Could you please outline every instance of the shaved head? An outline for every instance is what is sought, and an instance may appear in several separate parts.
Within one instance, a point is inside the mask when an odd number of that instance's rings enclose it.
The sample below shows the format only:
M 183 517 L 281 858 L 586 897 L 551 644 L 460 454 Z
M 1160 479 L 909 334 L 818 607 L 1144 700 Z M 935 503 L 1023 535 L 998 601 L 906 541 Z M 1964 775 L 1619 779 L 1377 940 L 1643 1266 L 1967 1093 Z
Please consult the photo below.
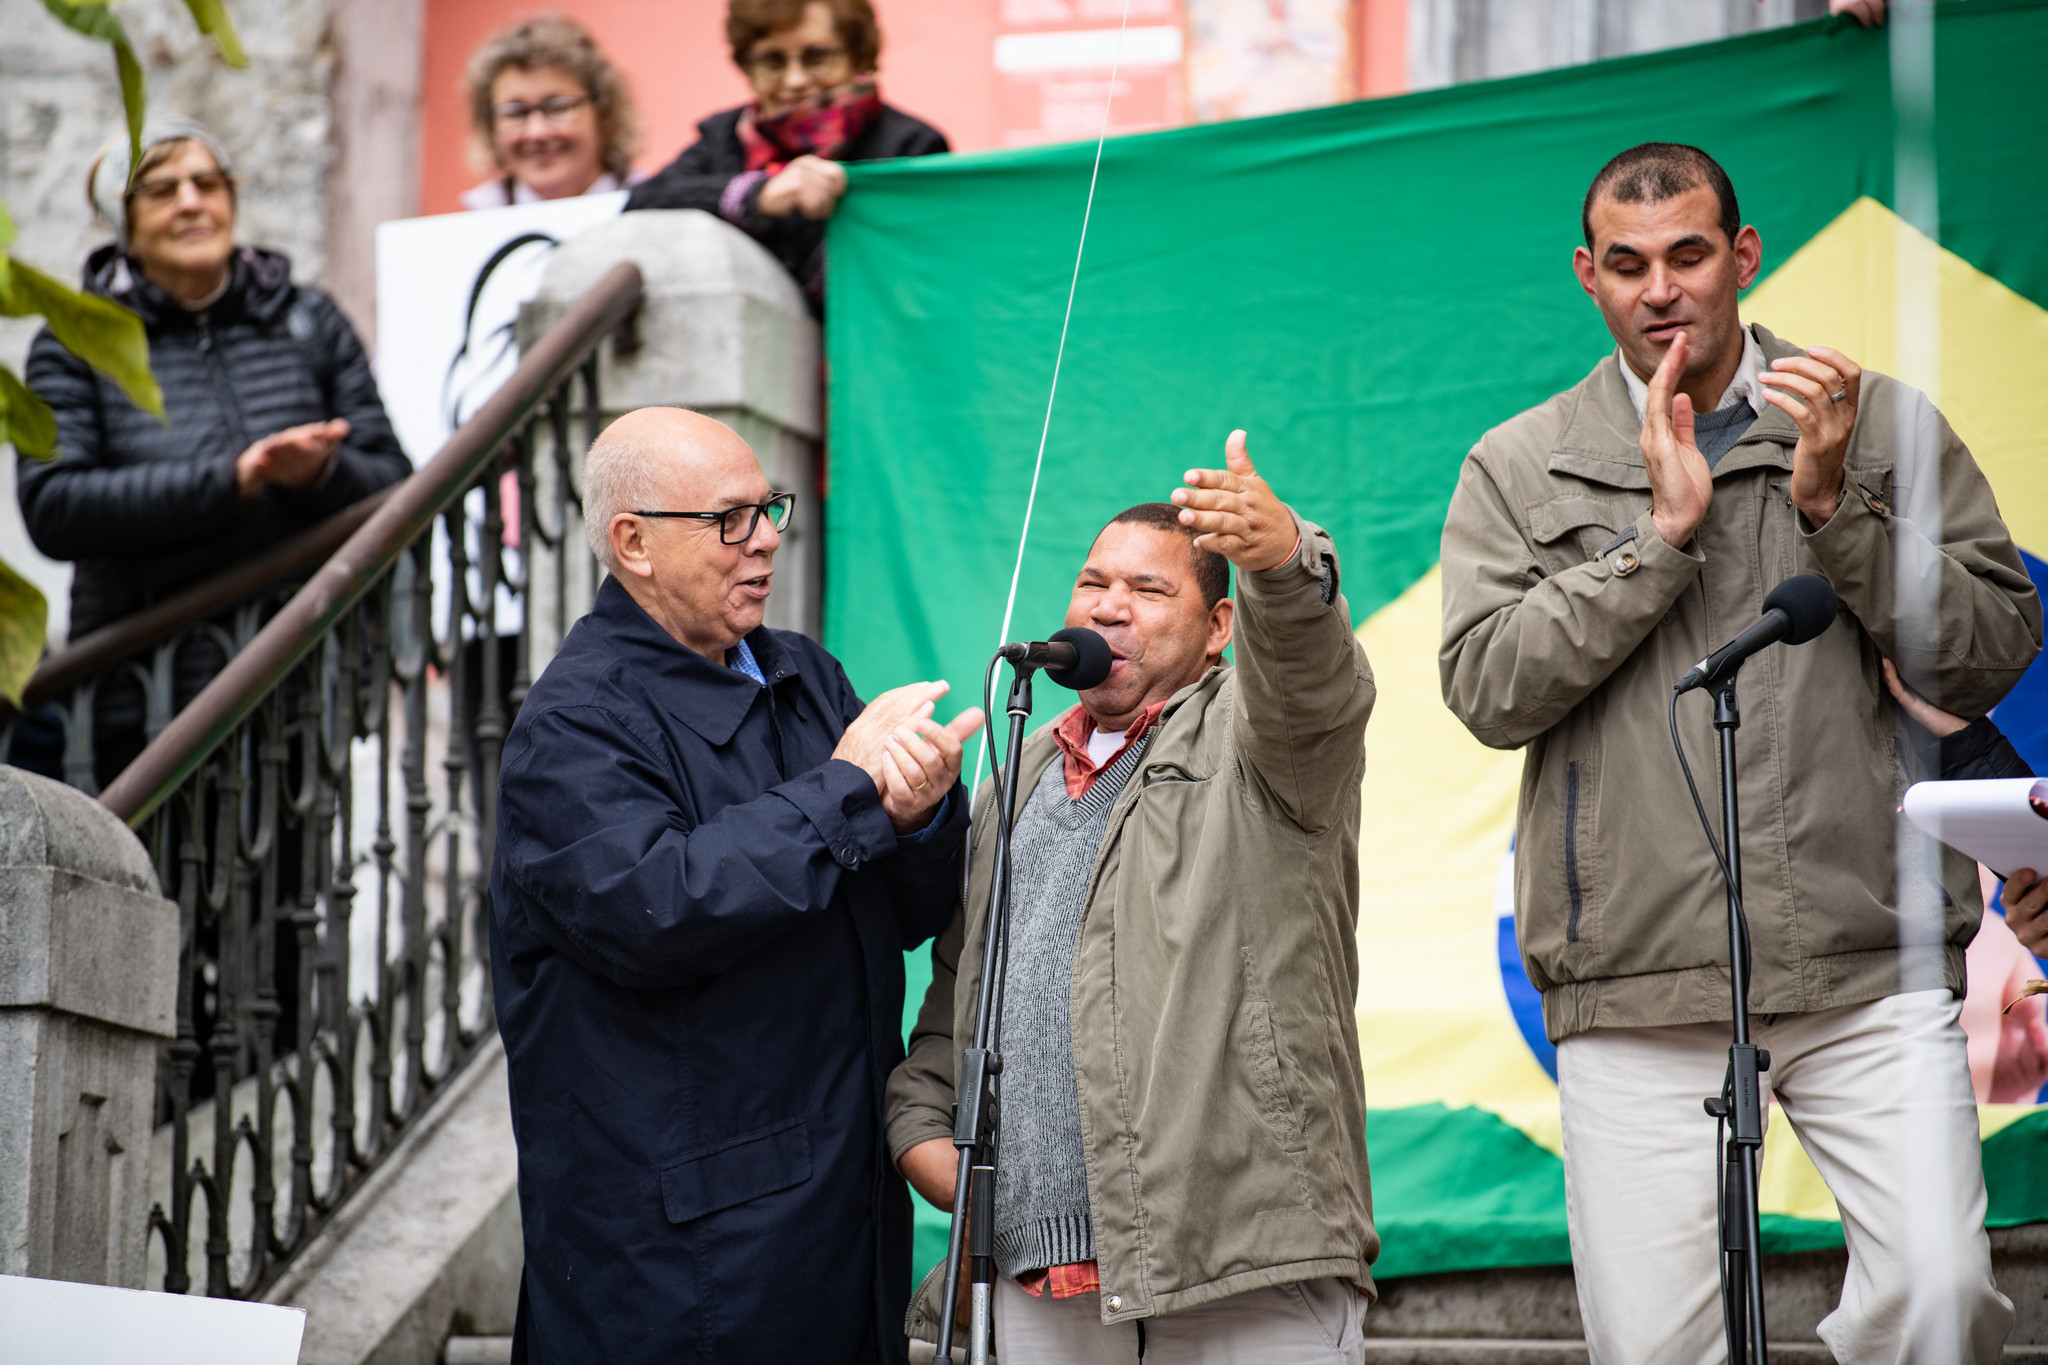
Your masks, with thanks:
M 656 509 L 662 502 L 667 474 L 706 470 L 741 461 L 758 471 L 754 453 L 731 427 L 703 414 L 679 408 L 652 407 L 632 411 L 610 423 L 591 446 L 585 460 L 583 484 L 586 535 L 594 556 L 613 574 L 619 570 L 610 539 L 610 524 L 618 513 Z M 695 505 L 668 504 L 676 510 L 698 510 Z
M 645 408 L 626 414 L 607 427 L 586 455 L 583 489 L 586 531 L 592 551 L 609 572 L 680 644 L 719 660 L 763 621 L 781 534 L 770 518 L 756 514 L 752 532 L 740 543 L 725 544 L 717 519 L 653 516 L 649 513 L 713 513 L 766 502 L 774 495 L 751 447 L 727 425 L 703 414 L 675 408 Z

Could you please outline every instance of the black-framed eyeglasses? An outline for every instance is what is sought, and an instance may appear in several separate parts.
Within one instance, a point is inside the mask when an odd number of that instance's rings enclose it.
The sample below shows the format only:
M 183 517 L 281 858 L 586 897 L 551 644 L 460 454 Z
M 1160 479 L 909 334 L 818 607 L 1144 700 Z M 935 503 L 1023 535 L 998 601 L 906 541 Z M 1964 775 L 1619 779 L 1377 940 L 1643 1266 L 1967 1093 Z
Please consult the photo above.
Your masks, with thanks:
M 721 543 L 729 545 L 743 544 L 750 540 L 757 530 L 760 519 L 765 515 L 773 528 L 778 532 L 785 530 L 791 522 L 796 494 L 782 492 L 761 503 L 740 505 L 720 511 L 688 512 L 680 511 L 636 510 L 633 515 L 651 518 L 709 521 L 718 523 Z
M 830 75 L 848 55 L 844 46 L 807 46 L 795 55 L 795 59 L 814 79 Z M 750 74 L 759 79 L 778 79 L 785 75 L 791 64 L 791 54 L 771 49 L 748 55 L 741 63 Z

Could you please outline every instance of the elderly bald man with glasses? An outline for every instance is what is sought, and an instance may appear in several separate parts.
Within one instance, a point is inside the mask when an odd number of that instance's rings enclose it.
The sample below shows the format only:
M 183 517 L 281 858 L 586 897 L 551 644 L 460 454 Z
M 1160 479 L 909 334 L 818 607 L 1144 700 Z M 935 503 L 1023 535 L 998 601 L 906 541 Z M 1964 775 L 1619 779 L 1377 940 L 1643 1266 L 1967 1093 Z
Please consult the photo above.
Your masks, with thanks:
M 751 449 L 729 427 L 694 412 L 647 408 L 617 420 L 590 449 L 585 472 L 586 534 L 609 576 L 524 701 L 505 747 L 491 888 L 493 981 L 509 1069 L 526 1252 L 514 1360 L 630 1364 L 691 1358 L 905 1361 L 902 1307 L 909 1297 L 910 1201 L 882 1143 L 882 1087 L 902 1056 L 903 954 L 941 929 L 953 909 L 968 804 L 958 781 L 963 744 L 983 723 L 975 709 L 942 726 L 931 715 L 947 684 L 914 682 L 862 704 L 837 661 L 809 638 L 763 625 L 778 550 L 796 499 L 769 486 Z

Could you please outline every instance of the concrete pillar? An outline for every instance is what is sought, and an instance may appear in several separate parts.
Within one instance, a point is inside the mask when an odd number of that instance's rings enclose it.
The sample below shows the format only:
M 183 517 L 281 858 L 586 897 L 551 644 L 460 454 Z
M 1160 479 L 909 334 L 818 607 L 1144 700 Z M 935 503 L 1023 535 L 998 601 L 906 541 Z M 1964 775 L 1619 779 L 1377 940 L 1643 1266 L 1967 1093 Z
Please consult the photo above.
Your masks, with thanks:
M 159 1043 L 175 1033 L 180 921 L 178 906 L 161 897 L 149 855 L 135 835 L 103 806 L 66 785 L 0 766 L 0 1273 L 139 1288 L 144 1282 L 150 1145 Z
M 796 283 L 774 257 L 741 230 L 696 209 L 629 212 L 573 239 L 554 254 L 537 297 L 522 310 L 517 330 L 522 345 L 530 345 L 616 262 L 631 259 L 642 271 L 646 296 L 628 349 L 608 344 L 601 351 L 600 406 L 605 420 L 644 406 L 692 408 L 731 424 L 755 449 L 773 488 L 798 494 L 796 519 L 779 555 L 767 623 L 817 636 L 821 628 L 823 510 L 819 499 L 818 452 L 822 429 L 821 334 Z M 538 637 L 552 622 L 552 562 L 536 554 L 534 667 L 552 654 L 555 641 Z M 572 620 L 589 598 L 576 598 L 577 558 L 587 559 L 580 538 L 571 546 Z M 536 497 L 544 518 L 553 517 L 549 485 L 541 484 Z M 582 426 L 578 417 L 574 453 L 580 470 Z M 553 461 L 536 461 L 543 476 Z

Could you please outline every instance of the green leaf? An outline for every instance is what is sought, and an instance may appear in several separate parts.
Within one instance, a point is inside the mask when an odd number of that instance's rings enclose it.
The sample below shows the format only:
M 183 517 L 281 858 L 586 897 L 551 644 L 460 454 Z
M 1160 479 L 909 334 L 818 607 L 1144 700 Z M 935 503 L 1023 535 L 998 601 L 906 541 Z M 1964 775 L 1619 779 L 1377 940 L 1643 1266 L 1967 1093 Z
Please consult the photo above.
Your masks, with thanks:
M 0 438 L 12 443 L 21 455 L 38 460 L 48 460 L 56 454 L 57 429 L 53 413 L 47 404 L 6 367 L 0 365 Z
M 222 0 L 184 0 L 199 30 L 213 39 L 225 63 L 232 67 L 246 67 L 248 62 L 231 19 Z
M 0 201 L 0 249 L 3 249 L 13 241 L 17 235 L 15 225 L 3 201 Z M 4 284 L 4 280 L 0 280 L 0 284 Z
M 0 291 L 0 316 L 43 316 L 58 341 L 79 358 L 112 379 L 136 406 L 162 419 L 166 418 L 161 391 L 149 368 L 147 335 L 139 317 L 110 300 L 72 290 L 17 259 L 10 259 L 8 277 Z
M 0 695 L 19 710 L 25 685 L 39 664 L 47 638 L 48 607 L 43 593 L 0 560 Z
M 71 0 L 44 0 L 45 8 L 61 22 L 82 35 L 109 43 L 114 49 L 130 140 L 130 159 L 131 177 L 141 158 L 141 137 L 145 115 L 146 95 L 142 70 L 123 26 L 106 3 L 75 3 Z

